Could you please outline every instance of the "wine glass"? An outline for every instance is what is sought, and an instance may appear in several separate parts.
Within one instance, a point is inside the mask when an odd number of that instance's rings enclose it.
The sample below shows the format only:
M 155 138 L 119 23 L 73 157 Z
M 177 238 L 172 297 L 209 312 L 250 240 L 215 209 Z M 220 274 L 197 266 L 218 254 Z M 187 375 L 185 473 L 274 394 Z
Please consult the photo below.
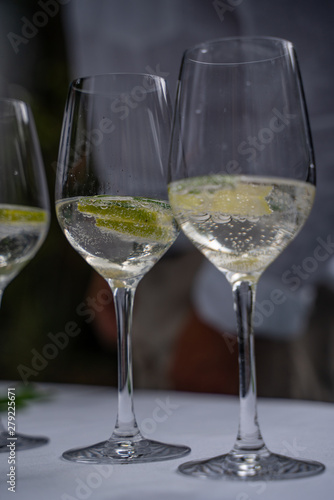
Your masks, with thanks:
M 315 165 L 302 85 L 294 48 L 289 41 L 267 37 L 250 38 L 239 37 L 209 41 L 186 51 L 183 58 L 177 95 L 169 165 L 169 199 L 176 218 L 184 232 L 194 244 L 226 277 L 232 288 L 237 319 L 239 354 L 240 411 L 239 428 L 235 444 L 229 453 L 209 459 L 182 464 L 179 469 L 182 473 L 194 476 L 236 479 L 259 479 L 264 480 L 301 477 L 320 473 L 324 468 L 322 464 L 286 457 L 270 452 L 263 441 L 258 422 L 256 404 L 256 383 L 252 320 L 256 286 L 259 278 L 268 265 L 280 254 L 301 229 L 311 210 L 315 192 Z
M 62 458 L 79 462 L 104 463 L 126 463 L 155 461 L 181 457 L 190 451 L 189 447 L 160 443 L 143 437 L 138 427 L 133 406 L 133 393 L 130 338 L 133 304 L 136 287 L 141 279 L 163 255 L 172 244 L 178 234 L 178 229 L 168 201 L 166 168 L 171 122 L 170 100 L 165 81 L 159 77 L 143 74 L 106 74 L 77 79 L 71 84 L 64 117 L 56 179 L 56 207 L 57 217 L 67 239 L 74 248 L 109 284 L 114 298 L 118 335 L 118 413 L 115 427 L 110 439 L 82 449 L 66 451 Z
M 33 258 L 44 241 L 48 231 L 49 223 L 49 202 L 48 193 L 40 147 L 31 110 L 27 104 L 19 100 L 2 98 L 0 102 L 0 303 L 5 288 L 28 262 Z M 29 436 L 15 433 L 15 445 L 17 450 L 32 448 L 47 443 L 48 438 Z M 8 443 L 9 433 L 0 420 L 0 452 L 8 452 Z

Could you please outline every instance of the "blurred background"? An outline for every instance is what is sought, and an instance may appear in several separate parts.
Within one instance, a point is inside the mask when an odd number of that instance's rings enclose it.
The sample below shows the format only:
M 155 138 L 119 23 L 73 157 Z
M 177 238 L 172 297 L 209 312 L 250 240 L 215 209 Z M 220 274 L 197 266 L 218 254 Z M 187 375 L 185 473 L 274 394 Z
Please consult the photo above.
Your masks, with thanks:
M 330 0 L 143 0 L 38 0 L 0 0 L 0 96 L 21 98 L 30 104 L 35 118 L 45 164 L 52 208 L 54 204 L 55 174 L 63 111 L 70 81 L 77 77 L 110 72 L 154 73 L 167 79 L 174 100 L 180 62 L 185 48 L 206 40 L 234 35 L 265 35 L 286 38 L 295 44 L 299 58 L 312 129 L 317 163 L 318 187 L 314 209 L 303 231 L 267 271 L 259 283 L 258 302 L 254 315 L 259 395 L 334 401 L 334 176 L 332 147 L 334 136 L 334 68 L 333 59 L 334 37 L 334 7 Z M 46 242 L 36 256 L 6 288 L 0 312 L 0 379 L 24 381 L 28 383 L 57 382 L 117 385 L 115 321 L 113 307 L 105 284 L 68 244 L 59 227 L 53 209 L 51 226 Z M 231 291 L 223 276 L 204 260 L 184 237 L 180 236 L 176 243 L 157 266 L 143 279 L 138 289 L 133 328 L 134 386 L 144 388 L 158 388 L 236 394 L 238 389 L 237 349 Z

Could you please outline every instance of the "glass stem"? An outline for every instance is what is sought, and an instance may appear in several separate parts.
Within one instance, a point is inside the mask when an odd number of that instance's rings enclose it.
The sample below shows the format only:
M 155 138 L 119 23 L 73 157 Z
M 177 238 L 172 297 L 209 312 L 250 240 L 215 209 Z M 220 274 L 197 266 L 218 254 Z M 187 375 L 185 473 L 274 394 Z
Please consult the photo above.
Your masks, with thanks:
M 266 449 L 261 434 L 258 422 L 257 413 L 257 405 L 256 400 L 257 396 L 255 363 L 254 342 L 252 323 L 253 304 L 255 303 L 255 293 L 256 285 L 247 281 L 239 281 L 232 284 L 234 299 L 234 305 L 236 313 L 237 322 L 239 353 L 239 386 L 240 408 L 239 426 L 237 438 L 234 446 L 233 451 L 238 453 L 243 452 L 258 452 Z
M 112 288 L 114 300 L 116 316 L 118 339 L 117 350 L 118 348 L 118 413 L 115 427 L 112 438 L 120 438 L 129 439 L 140 435 L 134 412 L 133 401 L 132 364 L 131 335 L 132 317 L 135 288 Z

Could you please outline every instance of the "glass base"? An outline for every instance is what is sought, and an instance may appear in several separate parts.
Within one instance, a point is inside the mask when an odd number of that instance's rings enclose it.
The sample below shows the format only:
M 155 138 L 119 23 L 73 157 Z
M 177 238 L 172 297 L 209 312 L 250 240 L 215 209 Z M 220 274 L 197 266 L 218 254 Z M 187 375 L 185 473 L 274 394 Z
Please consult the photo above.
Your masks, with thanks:
M 139 463 L 160 461 L 180 458 L 186 455 L 191 451 L 189 447 L 181 445 L 175 445 L 167 444 L 143 438 L 139 439 L 120 439 L 111 438 L 110 440 L 104 441 L 91 446 L 79 449 L 74 449 L 64 452 L 62 456 L 66 460 L 83 463 L 93 463 L 120 464 Z
M 16 433 L 14 437 L 9 436 L 7 432 L 0 432 L 0 453 L 9 452 L 10 450 L 9 446 L 10 442 L 15 443 L 15 451 L 20 451 L 34 448 L 45 445 L 49 442 L 49 439 L 45 437 L 34 436 L 30 436 L 22 434 Z
M 239 453 L 233 451 L 228 454 L 223 455 L 204 460 L 187 462 L 179 466 L 178 470 L 182 473 L 191 476 L 202 478 L 222 479 L 231 480 L 277 480 L 299 478 L 306 477 L 318 474 L 325 470 L 325 466 L 318 462 L 296 459 L 272 453 L 268 451 L 264 454 L 255 452 Z

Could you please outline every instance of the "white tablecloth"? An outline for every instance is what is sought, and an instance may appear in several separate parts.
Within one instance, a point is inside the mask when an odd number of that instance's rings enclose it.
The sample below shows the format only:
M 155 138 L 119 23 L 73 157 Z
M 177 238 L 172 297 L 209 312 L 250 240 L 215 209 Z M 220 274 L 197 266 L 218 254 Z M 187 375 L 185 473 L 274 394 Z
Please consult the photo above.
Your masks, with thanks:
M 238 500 L 327 499 L 332 498 L 334 487 L 334 404 L 279 400 L 260 400 L 258 411 L 262 432 L 267 445 L 274 451 L 320 461 L 326 465 L 326 471 L 320 475 L 304 479 L 269 482 L 235 482 L 199 479 L 184 476 L 176 472 L 177 466 L 185 461 L 212 456 L 226 452 L 232 447 L 237 430 L 238 420 L 238 399 L 231 397 L 170 392 L 135 392 L 135 406 L 138 422 L 145 431 L 146 436 L 162 441 L 189 445 L 193 451 L 185 458 L 155 463 L 107 466 L 70 463 L 61 459 L 62 452 L 70 448 L 91 444 L 108 438 L 112 431 L 116 416 L 116 390 L 98 387 L 58 385 L 42 385 L 51 395 L 47 401 L 31 403 L 26 409 L 18 411 L 17 420 L 18 433 L 44 435 L 50 438 L 49 444 L 35 449 L 16 452 L 16 494 L 7 491 L 8 454 L 0 453 L 0 500 L 11 498 L 18 500 L 79 500 L 83 499 L 106 500 L 166 500 L 194 500 L 229 499 Z

